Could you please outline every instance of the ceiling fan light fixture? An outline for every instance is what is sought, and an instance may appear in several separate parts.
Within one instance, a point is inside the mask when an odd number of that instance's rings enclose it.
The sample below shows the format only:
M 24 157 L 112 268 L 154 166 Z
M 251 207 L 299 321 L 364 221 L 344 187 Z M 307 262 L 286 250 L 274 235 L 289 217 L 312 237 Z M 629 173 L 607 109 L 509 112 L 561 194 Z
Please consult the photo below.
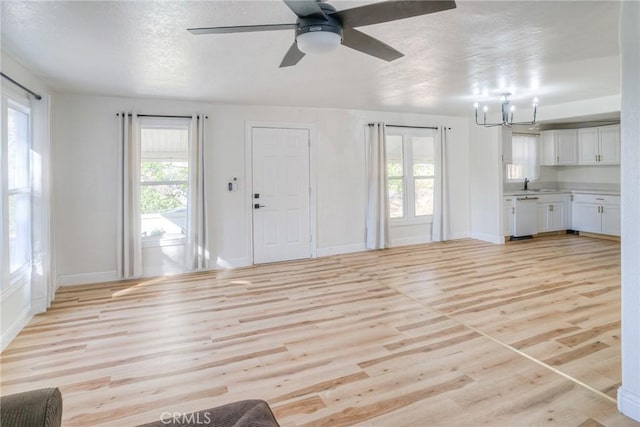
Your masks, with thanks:
M 312 30 L 299 34 L 296 39 L 298 49 L 305 54 L 318 54 L 327 53 L 333 51 L 341 44 L 342 38 L 340 34 L 332 31 L 320 30 Z

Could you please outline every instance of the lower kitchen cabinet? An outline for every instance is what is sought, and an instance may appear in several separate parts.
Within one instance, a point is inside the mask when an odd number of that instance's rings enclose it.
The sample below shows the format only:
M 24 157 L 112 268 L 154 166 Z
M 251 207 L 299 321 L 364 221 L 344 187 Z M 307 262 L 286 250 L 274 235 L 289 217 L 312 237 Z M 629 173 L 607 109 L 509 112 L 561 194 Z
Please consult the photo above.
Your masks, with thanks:
M 567 212 L 568 200 L 545 201 L 542 197 L 538 204 L 538 232 L 546 232 L 566 230 L 568 228 L 567 219 Z
M 571 230 L 616 236 L 620 236 L 620 197 L 616 196 L 593 193 L 588 194 L 578 193 L 571 196 L 567 194 L 551 194 L 529 193 L 525 195 L 503 196 L 503 235 L 508 236 L 518 235 L 516 224 L 517 214 L 516 201 L 520 198 L 535 199 L 535 203 L 531 207 L 536 210 L 537 220 L 537 233 Z M 536 234 L 535 229 L 525 234 Z
M 621 235 L 621 210 L 619 205 L 607 205 L 602 207 L 601 216 L 602 234 L 605 234 L 619 236 Z
M 513 235 L 514 216 L 515 212 L 514 201 L 515 196 L 504 197 L 503 204 L 503 232 L 504 236 L 509 236 Z
M 619 196 L 615 196 L 596 194 L 576 194 L 573 199 L 572 210 L 572 229 L 579 231 L 611 235 L 620 236 L 620 207 Z
M 601 226 L 600 207 L 599 205 L 591 203 L 575 202 L 574 200 L 572 207 L 572 228 L 577 231 L 600 233 L 602 228 Z

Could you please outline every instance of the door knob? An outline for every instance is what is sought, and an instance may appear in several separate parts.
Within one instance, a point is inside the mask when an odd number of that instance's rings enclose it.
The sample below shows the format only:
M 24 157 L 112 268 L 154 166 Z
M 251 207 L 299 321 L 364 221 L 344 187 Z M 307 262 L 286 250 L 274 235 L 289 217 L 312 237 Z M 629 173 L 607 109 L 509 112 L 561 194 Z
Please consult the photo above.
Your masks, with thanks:
M 267 207 L 264 205 L 260 205 L 259 203 L 255 203 L 257 204 L 254 204 L 254 209 L 258 209 L 262 207 Z

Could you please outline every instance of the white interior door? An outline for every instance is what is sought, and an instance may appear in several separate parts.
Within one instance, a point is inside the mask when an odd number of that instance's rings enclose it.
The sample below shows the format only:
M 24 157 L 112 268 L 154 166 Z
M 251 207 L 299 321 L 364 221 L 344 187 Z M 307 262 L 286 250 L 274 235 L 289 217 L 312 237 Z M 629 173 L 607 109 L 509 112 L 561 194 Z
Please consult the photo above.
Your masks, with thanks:
M 309 129 L 290 129 L 253 127 L 252 132 L 252 173 L 253 239 L 254 264 L 306 258 L 311 257 L 309 162 Z

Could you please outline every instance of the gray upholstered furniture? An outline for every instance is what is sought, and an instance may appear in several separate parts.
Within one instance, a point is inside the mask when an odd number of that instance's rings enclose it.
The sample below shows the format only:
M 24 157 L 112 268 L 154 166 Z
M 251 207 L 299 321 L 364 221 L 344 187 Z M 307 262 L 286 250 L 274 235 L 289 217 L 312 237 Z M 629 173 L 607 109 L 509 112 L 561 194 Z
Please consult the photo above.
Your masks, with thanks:
M 57 427 L 61 425 L 62 413 L 62 397 L 59 388 L 46 388 L 4 396 L 0 397 L 0 426 L 5 427 Z
M 165 412 L 159 413 L 159 420 L 139 427 L 188 427 L 192 426 L 205 427 L 280 427 L 268 404 L 262 400 L 243 400 L 214 408 L 192 413 L 177 413 Z M 58 388 L 46 388 L 4 396 L 0 397 L 0 427 L 60 427 L 62 417 L 62 396 Z
M 160 419 L 154 422 L 139 427 L 217 427 L 279 427 L 279 426 L 268 404 L 262 400 L 244 400 L 205 410 L 186 414 L 166 412 L 160 415 Z

